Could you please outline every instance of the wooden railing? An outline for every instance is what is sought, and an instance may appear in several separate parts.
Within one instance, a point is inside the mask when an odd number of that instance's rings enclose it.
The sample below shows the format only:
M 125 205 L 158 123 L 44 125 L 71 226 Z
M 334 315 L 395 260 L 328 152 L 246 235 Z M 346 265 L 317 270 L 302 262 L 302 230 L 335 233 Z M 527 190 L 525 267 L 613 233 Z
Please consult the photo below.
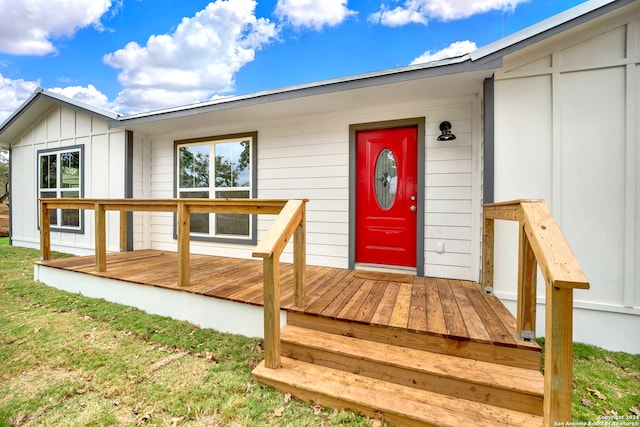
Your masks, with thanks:
M 293 200 L 288 202 L 253 252 L 253 256 L 263 258 L 264 283 L 264 331 L 265 367 L 275 369 L 281 367 L 280 334 L 280 299 L 279 258 L 292 235 L 294 236 L 293 253 L 294 251 L 295 305 L 304 309 L 306 296 L 306 285 L 304 271 L 306 263 L 306 233 L 305 226 L 306 222 L 305 201 Z
M 517 312 L 516 317 L 518 334 L 525 338 L 532 338 L 535 334 L 537 269 L 538 265 L 546 284 L 545 316 L 544 417 L 544 426 L 551 426 L 555 422 L 571 421 L 572 361 L 573 289 L 589 289 L 589 283 L 546 204 L 540 200 L 519 200 L 508 202 L 484 206 L 483 273 L 483 287 L 493 287 L 494 237 L 494 219 L 516 221 L 519 225 L 519 242 Z
M 296 306 L 301 307 L 305 306 L 306 228 L 306 200 L 227 199 L 223 200 L 199 199 L 170 199 L 154 200 L 118 199 L 80 199 L 61 198 L 57 199 L 40 199 L 40 248 L 42 261 L 49 260 L 51 256 L 50 225 L 50 209 L 70 209 L 91 210 L 95 212 L 95 236 L 96 272 L 107 272 L 106 253 L 106 211 L 120 211 L 119 235 L 121 252 L 126 250 L 127 230 L 126 213 L 135 211 L 172 212 L 177 214 L 178 287 L 189 285 L 190 269 L 190 213 L 264 214 L 278 215 L 273 223 L 253 252 L 253 257 L 263 257 L 265 366 L 272 368 L 280 367 L 280 302 L 279 259 L 290 238 L 294 237 L 293 249 L 295 288 L 294 293 Z

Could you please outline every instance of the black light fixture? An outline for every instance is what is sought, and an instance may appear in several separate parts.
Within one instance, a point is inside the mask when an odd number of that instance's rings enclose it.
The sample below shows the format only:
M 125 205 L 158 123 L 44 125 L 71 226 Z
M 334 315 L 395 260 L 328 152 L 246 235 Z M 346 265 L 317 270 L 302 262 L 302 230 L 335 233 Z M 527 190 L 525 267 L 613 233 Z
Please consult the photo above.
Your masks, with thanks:
M 437 137 L 438 142 L 439 141 L 451 141 L 456 139 L 456 137 L 451 131 L 452 126 L 450 122 L 448 121 L 444 121 L 440 123 L 439 128 L 442 134 Z

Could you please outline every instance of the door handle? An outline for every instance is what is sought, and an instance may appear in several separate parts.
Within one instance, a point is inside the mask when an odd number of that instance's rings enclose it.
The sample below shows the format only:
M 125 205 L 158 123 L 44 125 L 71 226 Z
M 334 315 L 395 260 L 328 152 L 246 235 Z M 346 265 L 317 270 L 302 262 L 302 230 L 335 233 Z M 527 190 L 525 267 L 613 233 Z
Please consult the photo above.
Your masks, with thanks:
M 415 205 L 411 205 L 410 208 L 411 211 L 414 212 L 418 209 L 417 208 Z

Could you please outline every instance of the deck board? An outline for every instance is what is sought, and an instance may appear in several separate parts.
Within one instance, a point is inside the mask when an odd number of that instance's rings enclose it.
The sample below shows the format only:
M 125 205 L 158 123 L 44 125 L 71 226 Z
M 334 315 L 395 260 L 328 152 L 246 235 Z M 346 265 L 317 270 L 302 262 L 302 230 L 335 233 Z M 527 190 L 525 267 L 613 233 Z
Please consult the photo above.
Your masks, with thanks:
M 349 278 L 350 272 L 346 270 L 340 270 L 340 272 L 329 281 L 327 282 L 325 290 L 319 289 L 318 290 L 315 298 L 308 298 L 313 302 L 310 304 L 308 303 L 305 311 L 316 314 L 320 313 L 351 283 L 345 279 Z
M 450 281 L 446 279 L 442 279 L 438 278 L 436 282 L 441 301 L 448 336 L 453 337 L 458 337 L 463 336 L 470 337 L 462 315 L 458 305 L 458 302 L 451 288 Z
M 430 333 L 439 336 L 447 336 L 447 328 L 439 292 L 437 285 L 437 279 L 433 278 L 426 278 L 426 302 L 429 309 L 427 313 L 427 323 Z
M 426 308 L 425 289 L 426 285 L 424 280 L 415 280 L 412 289 L 407 327 L 409 330 L 418 331 L 428 331 L 427 326 Z
M 365 279 L 361 286 L 358 287 L 356 291 L 349 300 L 344 303 L 343 307 L 338 314 L 338 317 L 343 317 L 355 320 L 362 307 L 364 306 L 367 299 L 374 288 L 375 284 L 375 281 Z
M 491 338 L 482 321 L 474 307 L 465 290 L 459 281 L 451 281 L 452 283 L 451 289 L 455 297 L 470 338 L 472 341 L 481 342 L 491 342 Z
M 390 327 L 406 329 L 408 324 L 410 307 L 412 288 L 412 284 L 408 283 L 402 283 L 397 296 L 389 323 Z
M 401 286 L 401 282 L 387 282 L 386 288 L 379 301 L 375 311 L 371 319 L 367 320 L 371 323 L 389 325 L 397 297 Z
M 398 274 L 356 271 L 327 267 L 307 266 L 307 303 L 303 310 L 294 306 L 294 272 L 291 264 L 281 263 L 281 309 L 324 318 L 332 318 L 427 334 L 483 343 L 489 342 L 502 346 L 534 349 L 538 346 L 515 338 L 515 319 L 495 296 L 484 294 L 477 283 L 459 280 L 427 278 Z M 107 255 L 107 272 L 95 273 L 95 256 L 67 258 L 42 262 L 43 265 L 145 285 L 155 286 L 256 305 L 263 305 L 262 262 L 258 260 L 237 259 L 191 254 L 190 285 L 182 288 L 177 287 L 177 253 L 144 249 L 127 253 L 113 253 Z
M 358 291 L 365 281 L 364 279 L 357 278 L 353 279 L 353 274 L 344 279 L 350 279 L 348 286 L 329 303 L 326 308 L 319 313 L 320 314 L 327 317 L 333 317 L 337 318 L 339 314 L 343 309 L 345 305 L 351 301 L 354 294 Z
M 359 311 L 355 315 L 353 319 L 358 322 L 369 323 L 375 314 L 379 304 L 386 291 L 389 282 L 381 281 L 376 280 L 373 284 L 372 288 L 367 297 L 361 306 Z

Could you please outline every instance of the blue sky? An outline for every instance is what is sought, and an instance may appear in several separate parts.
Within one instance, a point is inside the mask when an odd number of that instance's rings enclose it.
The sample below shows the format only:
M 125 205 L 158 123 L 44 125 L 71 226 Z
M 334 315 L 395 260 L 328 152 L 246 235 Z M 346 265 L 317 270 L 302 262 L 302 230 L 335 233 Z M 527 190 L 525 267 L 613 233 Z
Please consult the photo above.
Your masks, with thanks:
M 91 104 L 123 113 L 146 111 L 205 101 L 221 96 L 236 95 L 402 66 L 466 53 L 577 5 L 581 0 L 204 0 L 32 0 L 28 1 L 0 0 L 0 121 L 4 120 L 39 86 Z

